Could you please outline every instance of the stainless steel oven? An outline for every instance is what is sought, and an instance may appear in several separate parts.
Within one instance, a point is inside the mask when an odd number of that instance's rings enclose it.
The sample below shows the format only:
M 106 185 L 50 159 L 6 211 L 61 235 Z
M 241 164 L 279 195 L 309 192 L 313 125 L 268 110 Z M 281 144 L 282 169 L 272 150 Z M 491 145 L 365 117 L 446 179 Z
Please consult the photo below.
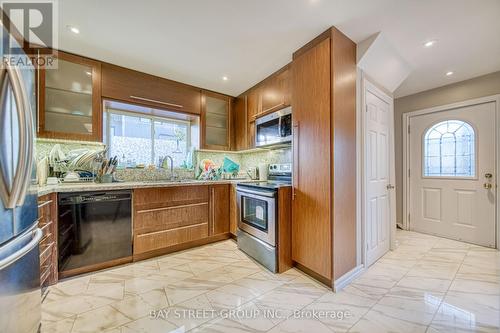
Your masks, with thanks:
M 238 222 L 239 229 L 274 247 L 276 244 L 276 190 L 264 190 L 262 189 L 256 190 L 249 188 L 239 186 L 237 189 L 237 200 L 239 208 L 240 218 Z
M 270 146 L 280 144 L 287 144 L 291 143 L 292 137 L 292 107 L 288 107 L 283 109 L 259 118 L 255 120 L 256 128 L 256 133 L 255 138 L 257 147 Z

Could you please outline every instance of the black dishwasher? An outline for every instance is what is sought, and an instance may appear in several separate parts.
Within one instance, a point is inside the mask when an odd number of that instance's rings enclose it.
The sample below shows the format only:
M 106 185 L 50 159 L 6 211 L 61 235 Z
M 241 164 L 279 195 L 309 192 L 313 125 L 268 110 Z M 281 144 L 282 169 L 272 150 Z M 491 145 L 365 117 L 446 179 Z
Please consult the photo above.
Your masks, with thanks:
M 100 264 L 118 259 L 132 256 L 131 191 L 109 191 L 102 192 L 60 193 L 58 201 L 58 270 L 64 276 L 73 275 L 88 268 L 96 267 Z

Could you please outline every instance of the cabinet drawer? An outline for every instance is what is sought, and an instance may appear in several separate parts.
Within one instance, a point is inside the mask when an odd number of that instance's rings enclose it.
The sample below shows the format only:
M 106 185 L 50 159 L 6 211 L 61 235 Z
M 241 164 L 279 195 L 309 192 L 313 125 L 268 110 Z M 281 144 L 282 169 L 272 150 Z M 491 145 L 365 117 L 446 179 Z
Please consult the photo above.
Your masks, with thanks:
M 201 90 L 191 86 L 135 71 L 108 64 L 102 64 L 102 95 L 109 98 L 133 102 L 163 109 L 179 111 L 192 114 L 201 114 Z
M 134 225 L 135 233 L 138 234 L 162 230 L 167 230 L 204 223 L 207 223 L 209 214 L 208 207 L 208 203 L 198 203 L 180 206 L 166 207 L 154 209 L 138 211 L 134 221 Z
M 201 239 L 208 237 L 208 223 L 199 224 L 168 230 L 154 232 L 135 236 L 134 247 L 134 254 L 138 254 L 160 249 L 179 244 Z
M 138 189 L 134 190 L 134 210 L 136 215 L 139 211 L 144 210 L 184 205 L 207 202 L 209 201 L 209 193 L 208 186 L 180 186 L 178 187 L 152 188 Z

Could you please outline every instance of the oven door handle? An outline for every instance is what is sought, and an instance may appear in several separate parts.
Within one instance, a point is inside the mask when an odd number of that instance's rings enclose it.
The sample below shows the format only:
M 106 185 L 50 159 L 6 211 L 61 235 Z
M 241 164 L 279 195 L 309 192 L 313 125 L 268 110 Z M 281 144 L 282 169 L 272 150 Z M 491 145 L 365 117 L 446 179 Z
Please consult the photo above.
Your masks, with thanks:
M 275 193 L 268 192 L 264 192 L 256 191 L 248 189 L 237 188 L 237 192 L 248 194 L 252 194 L 260 197 L 264 196 L 266 197 L 273 198 L 275 197 Z

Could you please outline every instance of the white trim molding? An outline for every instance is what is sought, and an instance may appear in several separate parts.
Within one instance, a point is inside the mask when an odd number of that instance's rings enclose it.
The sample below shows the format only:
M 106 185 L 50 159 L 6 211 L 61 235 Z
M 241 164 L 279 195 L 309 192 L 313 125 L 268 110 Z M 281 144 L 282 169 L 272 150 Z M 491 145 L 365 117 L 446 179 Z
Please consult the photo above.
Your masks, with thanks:
M 363 265 L 359 265 L 336 280 L 334 281 L 333 286 L 333 290 L 334 292 L 338 292 L 344 288 L 363 273 L 365 269 L 364 265 L 362 264 Z
M 403 223 L 402 228 L 406 230 L 410 230 L 410 224 L 408 219 L 409 209 L 409 195 L 410 187 L 408 174 L 409 172 L 409 148 L 408 127 L 410 122 L 410 118 L 421 115 L 452 110 L 453 109 L 488 103 L 495 103 L 496 127 L 496 131 L 495 135 L 496 139 L 496 172 L 497 176 L 496 203 L 495 213 L 496 219 L 496 248 L 500 249 L 500 216 L 499 212 L 500 202 L 498 187 L 498 176 L 500 176 L 500 94 L 473 99 L 472 99 L 450 104 L 444 105 L 403 113 L 402 117 L 403 131 L 403 202 Z

